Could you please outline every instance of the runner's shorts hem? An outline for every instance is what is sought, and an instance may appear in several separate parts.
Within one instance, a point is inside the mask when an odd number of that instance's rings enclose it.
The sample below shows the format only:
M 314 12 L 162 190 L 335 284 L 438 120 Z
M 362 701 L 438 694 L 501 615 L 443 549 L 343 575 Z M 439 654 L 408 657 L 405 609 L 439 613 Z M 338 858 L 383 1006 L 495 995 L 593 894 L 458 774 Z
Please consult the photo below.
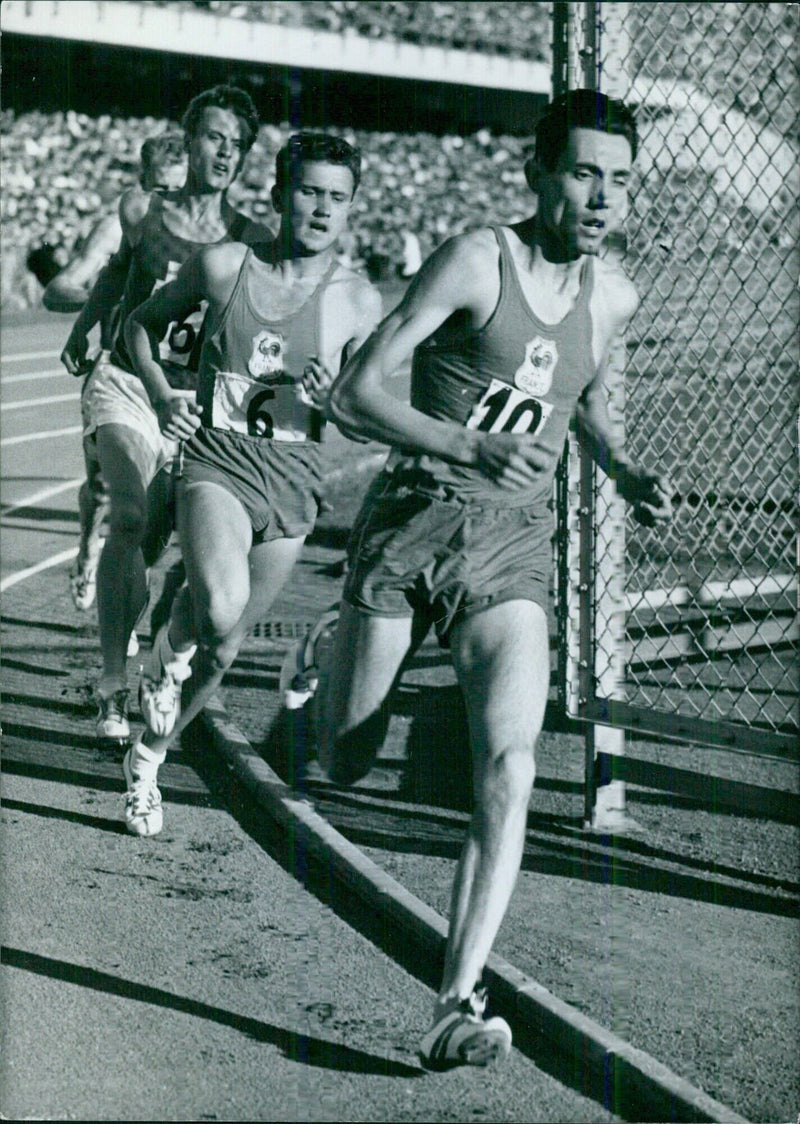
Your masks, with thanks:
M 223 488 L 239 501 L 249 517 L 254 534 L 254 543 L 305 536 L 314 528 L 322 493 L 321 456 L 319 444 L 309 442 L 281 442 L 202 426 L 184 446 L 181 480 L 184 489 L 203 483 L 212 483 Z
M 393 481 L 390 473 L 382 473 L 370 487 L 347 544 L 349 566 L 343 593 L 343 600 L 366 614 L 398 618 L 420 613 L 430 617 L 441 642 L 445 643 L 454 624 L 489 608 L 514 599 L 533 601 L 548 611 L 551 582 L 554 526 L 552 512 L 545 502 L 518 508 L 471 504 L 455 498 L 438 499 Z
M 85 383 L 81 397 L 83 436 L 88 437 L 95 433 L 98 427 L 110 424 L 125 425 L 135 430 L 147 443 L 155 457 L 157 470 L 172 460 L 176 454 L 177 444 L 163 436 L 159 427 L 157 416 L 151 405 L 144 386 L 138 377 L 111 363 L 106 353 L 102 353 Z

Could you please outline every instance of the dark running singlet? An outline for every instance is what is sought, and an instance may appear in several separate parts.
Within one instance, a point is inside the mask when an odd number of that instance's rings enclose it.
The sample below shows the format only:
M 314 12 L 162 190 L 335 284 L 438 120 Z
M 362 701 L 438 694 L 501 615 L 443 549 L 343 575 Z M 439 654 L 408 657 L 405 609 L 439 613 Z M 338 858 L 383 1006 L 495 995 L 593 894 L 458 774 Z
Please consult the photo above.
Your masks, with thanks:
M 174 279 L 183 263 L 196 251 L 208 245 L 215 245 L 239 239 L 248 221 L 246 216 L 237 213 L 230 231 L 215 243 L 205 243 L 188 240 L 172 233 L 164 224 L 162 195 L 153 193 L 135 245 L 121 301 L 115 314 L 117 327 L 111 358 L 112 363 L 130 373 L 135 373 L 121 328 L 132 311 L 150 297 L 157 288 Z M 164 338 L 159 344 L 160 364 L 169 383 L 173 388 L 195 390 L 197 382 L 197 370 L 202 344 L 203 322 L 207 305 L 203 301 L 179 323 L 171 323 Z
M 268 269 L 247 249 L 232 294 L 216 325 L 209 326 L 201 357 L 198 381 L 198 402 L 203 408 L 201 418 L 203 426 L 276 441 L 300 442 L 321 440 L 322 416 L 307 397 L 299 384 L 309 358 L 322 355 L 320 306 L 324 289 L 337 264 L 335 259 L 313 292 L 299 309 L 283 319 L 272 318 L 256 304 L 260 276 Z
M 490 502 L 503 507 L 526 506 L 549 500 L 555 471 L 578 398 L 596 373 L 592 347 L 592 322 L 589 307 L 594 275 L 594 262 L 587 256 L 582 270 L 578 295 L 568 314 L 557 324 L 546 324 L 533 313 L 523 293 L 503 229 L 492 226 L 500 248 L 500 296 L 489 321 L 481 329 L 471 330 L 458 313 L 415 349 L 412 368 L 411 405 L 436 419 L 455 421 L 469 428 L 490 432 L 535 433 L 550 454 L 550 462 L 531 489 L 512 492 L 499 487 L 474 468 L 453 464 L 427 454 L 404 456 L 394 451 L 387 466 L 394 472 L 412 469 L 424 488 L 427 476 L 432 486 L 447 485 L 468 502 Z

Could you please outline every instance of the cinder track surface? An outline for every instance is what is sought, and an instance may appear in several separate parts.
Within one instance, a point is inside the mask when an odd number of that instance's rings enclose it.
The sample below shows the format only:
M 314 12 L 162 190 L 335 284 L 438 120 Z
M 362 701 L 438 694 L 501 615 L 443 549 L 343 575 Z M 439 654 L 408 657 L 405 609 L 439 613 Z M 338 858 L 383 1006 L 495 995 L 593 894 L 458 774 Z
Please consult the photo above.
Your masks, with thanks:
M 207 739 L 197 738 L 163 768 L 167 826 L 158 840 L 133 840 L 120 831 L 120 756 L 97 747 L 88 689 L 99 665 L 94 618 L 71 611 L 64 562 L 11 586 L 3 596 L 5 805 L 4 1058 L 0 1072 L 1 1111 L 10 1116 L 191 1119 L 606 1120 L 613 1090 L 593 1101 L 580 1095 L 585 1076 L 539 1045 L 533 1062 L 516 1051 L 501 1076 L 473 1073 L 424 1078 L 413 1053 L 428 1016 L 430 965 L 405 963 L 379 922 L 330 892 L 318 870 L 297 870 L 296 858 L 216 762 Z M 628 840 L 588 837 L 581 832 L 582 746 L 576 737 L 551 729 L 543 734 L 523 872 L 496 951 L 571 1004 L 751 1120 L 790 1120 L 798 1106 L 797 830 L 788 824 L 722 814 L 713 807 L 642 789 L 630 789 L 631 810 L 646 830 Z M 382 761 L 351 793 L 311 784 L 306 793 L 322 816 L 442 916 L 467 813 L 463 733 L 452 675 L 436 647 L 424 647 L 403 682 Z M 334 510 L 311 545 L 261 637 L 249 641 L 223 690 L 227 712 L 277 770 L 289 776 L 275 736 L 278 670 L 289 641 L 338 595 L 341 533 Z M 3 519 L 3 579 L 75 544 L 75 491 L 65 490 Z M 79 437 L 10 448 L 3 456 L 5 506 L 81 475 Z M 784 789 L 797 784 L 789 765 L 643 742 L 635 754 Z M 40 324 L 5 328 L 3 353 L 59 347 L 66 322 L 50 316 Z M 343 451 L 340 495 L 374 471 L 376 448 Z M 31 426 L 50 430 L 78 423 L 75 407 L 47 406 Z

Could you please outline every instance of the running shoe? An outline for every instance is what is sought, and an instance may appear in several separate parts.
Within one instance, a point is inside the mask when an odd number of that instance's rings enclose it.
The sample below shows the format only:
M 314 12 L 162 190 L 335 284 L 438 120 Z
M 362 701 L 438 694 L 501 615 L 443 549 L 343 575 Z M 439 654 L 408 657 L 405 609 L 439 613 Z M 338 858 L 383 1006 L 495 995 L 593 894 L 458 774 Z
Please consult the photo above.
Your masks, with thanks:
M 308 634 L 289 649 L 282 664 L 279 679 L 279 693 L 286 710 L 299 710 L 313 698 L 318 687 L 321 669 L 327 662 L 339 613 L 338 603 L 321 614 Z
M 130 737 L 130 728 L 127 716 L 127 706 L 128 690 L 123 688 L 114 692 L 107 698 L 97 693 L 98 711 L 96 726 L 97 735 L 100 739 L 121 742 L 127 742 Z
M 164 662 L 164 650 L 168 645 L 167 625 L 163 625 L 156 636 L 148 662 L 143 671 L 139 687 L 139 702 L 142 716 L 148 728 L 159 737 L 166 737 L 172 732 L 180 713 L 182 683 L 191 676 L 191 665 L 186 657 Z
M 128 658 L 133 658 L 139 653 L 140 647 L 136 630 L 134 629 L 129 637 L 126 654 Z
M 70 590 L 74 606 L 80 612 L 88 611 L 94 602 L 96 595 L 96 578 L 98 563 L 98 559 L 92 560 L 86 560 L 80 565 L 77 560 L 69 575 Z
M 131 746 L 123 757 L 123 772 L 127 789 L 125 799 L 125 818 L 127 831 L 138 836 L 154 836 L 162 830 L 163 820 L 160 791 L 157 786 L 157 776 L 155 770 L 151 778 L 143 778 L 135 775 L 131 762 L 137 746 Z
M 419 1050 L 419 1058 L 424 1068 L 435 1071 L 442 1071 L 463 1065 L 480 1066 L 485 1067 L 506 1058 L 510 1054 L 512 1037 L 510 1028 L 504 1019 L 496 1016 L 484 1021 L 483 1015 L 486 1005 L 486 989 L 478 989 L 456 1008 L 438 1020 L 422 1040 Z

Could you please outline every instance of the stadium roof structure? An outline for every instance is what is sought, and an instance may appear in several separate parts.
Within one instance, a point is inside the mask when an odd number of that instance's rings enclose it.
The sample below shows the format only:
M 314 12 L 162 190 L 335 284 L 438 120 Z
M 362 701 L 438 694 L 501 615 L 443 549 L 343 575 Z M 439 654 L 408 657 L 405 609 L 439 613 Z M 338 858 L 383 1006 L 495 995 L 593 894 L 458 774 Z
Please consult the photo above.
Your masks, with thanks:
M 215 58 L 337 72 L 419 80 L 547 95 L 551 88 L 550 67 L 545 62 L 521 60 L 503 56 L 369 38 L 348 32 L 340 33 L 255 22 L 177 6 L 119 0 L 70 0 L 69 4 L 52 0 L 4 0 L 0 14 L 3 32 Z

